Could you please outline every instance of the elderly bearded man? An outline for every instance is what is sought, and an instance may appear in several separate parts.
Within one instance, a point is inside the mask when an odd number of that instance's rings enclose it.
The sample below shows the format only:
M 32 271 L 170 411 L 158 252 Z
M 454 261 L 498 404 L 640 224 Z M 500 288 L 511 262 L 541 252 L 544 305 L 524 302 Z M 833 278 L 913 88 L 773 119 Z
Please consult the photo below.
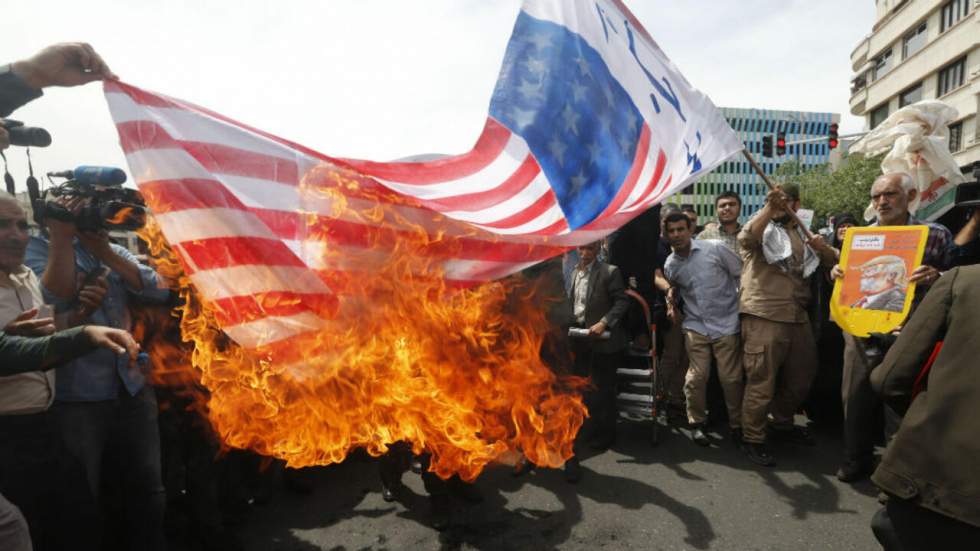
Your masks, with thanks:
M 770 438 L 812 444 L 812 440 L 805 428 L 794 425 L 794 415 L 806 397 L 817 370 L 816 349 L 807 311 L 810 294 L 809 278 L 820 264 L 832 266 L 837 254 L 819 235 L 807 240 L 803 231 L 793 220 L 788 212 L 800 209 L 799 189 L 791 184 L 768 193 L 765 205 L 743 228 L 738 237 L 743 264 L 740 298 L 742 346 L 746 383 L 742 409 L 743 449 L 752 462 L 766 466 L 774 465 L 774 458 L 766 447 L 768 414 L 773 417 L 768 432 Z
M 860 290 L 863 294 L 862 298 L 853 304 L 851 307 L 872 310 L 899 312 L 903 310 L 906 297 L 906 268 L 904 260 L 894 255 L 883 255 L 873 258 L 857 268 L 861 271 Z
M 842 398 L 844 409 L 844 461 L 837 473 L 838 479 L 845 482 L 854 482 L 869 476 L 873 470 L 874 432 L 876 413 L 882 406 L 881 400 L 872 390 L 869 377 L 873 366 L 869 365 L 865 356 L 863 340 L 844 333 L 845 346 L 842 385 Z M 873 183 L 870 194 L 873 206 L 877 214 L 877 220 L 872 226 L 926 225 L 929 229 L 922 264 L 914 269 L 908 279 L 908 283 L 916 283 L 916 303 L 938 278 L 941 270 L 949 268 L 953 238 L 948 229 L 937 224 L 917 220 L 909 213 L 909 204 L 915 200 L 917 192 L 910 176 L 901 172 L 879 176 Z M 835 279 L 843 276 L 843 271 L 836 265 L 831 273 Z

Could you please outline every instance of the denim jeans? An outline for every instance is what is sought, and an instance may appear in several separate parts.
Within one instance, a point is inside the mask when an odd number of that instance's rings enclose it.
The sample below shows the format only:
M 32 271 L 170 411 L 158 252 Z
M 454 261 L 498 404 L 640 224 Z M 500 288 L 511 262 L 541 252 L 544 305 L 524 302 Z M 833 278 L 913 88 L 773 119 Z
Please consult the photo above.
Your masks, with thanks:
M 56 402 L 55 407 L 66 447 L 83 465 L 92 494 L 101 503 L 103 511 L 116 509 L 121 517 L 103 525 L 111 527 L 121 527 L 123 545 L 130 550 L 160 550 L 166 548 L 163 526 L 165 507 L 165 493 L 161 473 L 161 453 L 156 396 L 152 388 L 144 387 L 132 397 L 121 384 L 118 399 L 92 402 Z M 118 504 L 109 503 L 102 491 L 107 488 L 117 489 L 122 501 Z M 107 532 L 102 538 L 107 545 L 117 539 Z

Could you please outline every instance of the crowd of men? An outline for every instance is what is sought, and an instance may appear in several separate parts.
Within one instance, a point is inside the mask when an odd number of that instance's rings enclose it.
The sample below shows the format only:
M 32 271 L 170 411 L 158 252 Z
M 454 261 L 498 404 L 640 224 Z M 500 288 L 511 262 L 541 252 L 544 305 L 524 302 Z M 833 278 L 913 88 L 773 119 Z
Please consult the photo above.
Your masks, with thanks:
M 166 302 L 169 294 L 154 271 L 100 232 L 81 231 L 68 221 L 48 220 L 41 235 L 30 236 L 25 212 L 12 196 L 0 199 L 0 440 L 0 546 L 4 549 L 165 549 L 164 520 L 166 506 L 156 394 L 130 334 L 132 306 Z M 765 205 L 740 226 L 741 198 L 727 191 L 715 199 L 717 220 L 700 229 L 693 209 L 664 208 L 659 219 L 661 250 L 653 270 L 630 278 L 650 281 L 664 299 L 666 321 L 662 325 L 658 374 L 669 406 L 684 418 L 695 445 L 708 446 L 708 384 L 712 371 L 718 374 L 731 440 L 751 462 L 767 468 L 776 462 L 769 443 L 775 440 L 815 445 L 806 426 L 794 423 L 827 352 L 818 349 L 813 331 L 814 303 L 825 312 L 831 282 L 844 275 L 838 263 L 844 232 L 858 221 L 846 212 L 838 216 L 826 238 L 799 225 L 794 214 L 801 206 L 798 187 L 785 185 L 767 194 Z M 887 174 L 876 179 L 869 195 L 880 226 L 927 225 L 928 238 L 922 263 L 909 272 L 881 264 L 862 266 L 879 309 L 891 309 L 893 289 L 915 283 L 914 313 L 884 358 L 881 343 L 844 334 L 841 354 L 844 445 L 838 479 L 851 483 L 869 477 L 891 498 L 874 523 L 875 533 L 888 549 L 910 549 L 915 537 L 976 537 L 980 531 L 980 482 L 970 466 L 979 450 L 968 421 L 978 414 L 978 378 L 963 370 L 975 362 L 976 311 L 980 306 L 980 268 L 953 268 L 977 258 L 980 208 L 956 236 L 939 224 L 916 220 L 908 209 L 917 193 L 908 174 Z M 630 335 L 627 277 L 606 258 L 619 242 L 585 244 L 568 257 L 564 272 L 570 372 L 592 380 L 586 398 L 591 417 L 578 438 L 599 451 L 613 446 L 616 436 L 616 369 L 630 343 L 642 342 L 642 335 Z M 71 86 L 113 76 L 99 56 L 86 44 L 58 44 L 0 71 L 0 117 L 39 95 L 45 86 Z M 426 461 L 397 446 L 378 466 L 383 498 L 393 501 L 401 489 L 401 474 L 411 466 L 422 473 L 433 502 L 433 523 L 440 528 L 448 523 L 447 495 L 451 490 L 474 502 L 480 499 L 474 488 L 458 480 L 440 481 L 425 469 Z M 876 415 L 886 415 L 886 440 L 891 442 L 880 465 L 875 465 Z M 565 479 L 574 484 L 583 476 L 575 456 L 565 463 Z M 921 370 L 940 339 L 945 340 L 924 386 Z M 8 135 L 0 128 L 0 148 L 6 148 Z M 514 474 L 534 468 L 522 460 Z M 70 201 L 62 206 L 71 212 L 82 204 Z M 103 517 L 107 501 L 118 506 Z
M 961 382 L 968 376 L 970 361 L 949 359 L 969 349 L 980 352 L 967 335 L 977 327 L 975 306 L 958 305 L 961 313 L 952 321 L 951 292 L 976 303 L 980 294 L 980 266 L 956 267 L 976 263 L 980 209 L 974 210 L 956 238 L 941 224 L 917 220 L 909 210 L 917 192 L 908 174 L 894 173 L 877 177 L 869 194 L 877 218 L 871 226 L 926 225 L 929 231 L 921 264 L 909 270 L 888 260 L 861 265 L 863 308 L 902 312 L 893 306 L 895 291 L 916 283 L 909 326 L 896 334 L 861 338 L 836 330 L 843 338 L 844 348 L 816 348 L 812 318 L 826 318 L 833 281 L 844 276 L 839 261 L 846 230 L 858 225 L 854 215 L 838 214 L 827 236 L 810 234 L 792 214 L 801 207 L 799 189 L 789 183 L 769 192 L 763 207 L 742 226 L 737 223 L 742 201 L 736 193 L 725 191 L 714 200 L 718 219 L 699 232 L 693 213 L 669 205 L 662 213 L 663 250 L 653 275 L 657 289 L 665 296 L 666 316 L 659 370 L 668 408 L 683 411 L 693 443 L 708 447 L 706 395 L 710 372 L 715 368 L 722 392 L 732 442 L 754 463 L 768 468 L 776 463 L 769 442 L 782 441 L 811 446 L 816 444 L 806 426 L 795 423 L 821 365 L 841 365 L 844 447 L 837 479 L 850 484 L 873 476 L 889 503 L 874 519 L 874 532 L 886 549 L 919 549 L 942 540 L 955 548 L 979 535 L 980 479 L 966 472 L 977 448 L 974 438 L 957 433 L 970 425 L 969 418 L 942 418 L 951 411 L 974 410 L 980 387 L 976 382 L 935 391 L 944 393 L 927 403 L 920 379 L 928 375 L 929 353 L 940 350 L 936 359 Z M 614 267 L 596 260 L 590 246 L 580 248 L 568 299 L 578 306 L 580 296 L 622 296 L 622 282 L 581 288 L 594 265 L 616 272 Z M 577 323 L 594 337 L 622 319 L 622 309 L 609 308 Z M 606 357 L 591 367 L 596 393 L 612 397 L 616 383 L 603 383 L 603 370 L 615 369 L 617 358 Z M 916 420 L 934 431 L 920 441 L 910 434 L 926 435 L 922 426 L 908 427 L 911 397 L 924 413 Z M 878 441 L 889 445 L 880 466 L 876 465 L 874 451 Z M 926 299 L 928 291 L 945 281 L 942 298 Z M 930 452 L 913 448 L 927 439 L 937 444 Z M 956 323 L 960 339 L 951 345 L 951 323 Z M 943 426 L 944 419 L 965 427 L 954 430 Z M 896 381 L 888 375 L 900 370 L 905 378 Z M 930 327 L 926 336 L 914 329 L 920 326 Z M 945 332 L 945 346 L 935 349 Z M 910 358 L 905 354 L 914 346 L 917 353 Z M 884 431 L 875 418 L 885 417 Z M 602 324 L 590 325 L 600 315 Z

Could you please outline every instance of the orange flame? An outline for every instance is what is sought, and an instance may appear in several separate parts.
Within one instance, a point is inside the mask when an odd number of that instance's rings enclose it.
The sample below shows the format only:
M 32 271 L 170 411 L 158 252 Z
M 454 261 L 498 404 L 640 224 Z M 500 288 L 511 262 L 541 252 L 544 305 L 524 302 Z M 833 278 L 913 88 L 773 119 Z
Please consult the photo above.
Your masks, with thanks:
M 110 218 L 106 220 L 110 225 L 114 225 L 121 224 L 127 221 L 135 209 L 127 206 L 120 209 Z
M 373 221 L 379 229 L 370 231 L 365 256 L 394 249 L 374 273 L 339 276 L 324 268 L 323 277 L 340 296 L 338 303 L 317 305 L 320 315 L 331 320 L 325 330 L 288 339 L 288 346 L 274 345 L 250 351 L 238 346 L 220 331 L 214 306 L 201 299 L 153 222 L 143 232 L 158 271 L 178 288 L 184 303 L 175 310 L 182 340 L 193 347 L 181 348 L 154 337 L 148 345 L 158 382 L 194 390 L 223 444 L 283 459 L 292 467 L 340 463 L 353 448 L 363 448 L 373 455 L 381 455 L 396 441 L 410 441 L 414 451 L 432 453 L 431 469 L 442 478 L 455 474 L 472 481 L 487 464 L 521 450 L 535 464 L 556 467 L 572 455 L 572 443 L 587 413 L 579 393 L 583 380 L 557 375 L 539 359 L 543 339 L 552 328 L 546 316 L 548 298 L 541 285 L 519 277 L 461 290 L 448 287 L 433 251 L 450 251 L 461 246 L 458 239 L 426 232 L 421 227 L 391 243 L 389 220 L 404 232 L 407 222 L 379 202 L 358 211 L 346 204 L 337 187 L 359 187 L 356 176 L 328 166 L 315 169 L 304 179 L 303 192 L 310 197 L 331 202 L 335 215 Z M 321 250 L 324 267 L 341 260 L 351 261 L 349 249 L 343 255 L 330 246 L 331 225 L 311 216 L 307 240 Z

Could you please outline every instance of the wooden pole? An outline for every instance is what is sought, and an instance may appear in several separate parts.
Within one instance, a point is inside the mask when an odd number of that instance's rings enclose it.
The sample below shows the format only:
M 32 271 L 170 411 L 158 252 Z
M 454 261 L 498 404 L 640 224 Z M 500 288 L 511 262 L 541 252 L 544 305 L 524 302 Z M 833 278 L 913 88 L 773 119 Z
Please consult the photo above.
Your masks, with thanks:
M 776 184 L 774 184 L 764 172 L 760 165 L 754 159 L 747 149 L 743 149 L 742 152 L 745 157 L 754 169 L 767 185 L 770 190 L 776 190 Z M 812 239 L 814 236 L 810 229 L 802 225 L 795 212 L 787 208 L 786 210 L 791 218 L 798 226 L 802 228 L 804 233 L 808 240 Z

